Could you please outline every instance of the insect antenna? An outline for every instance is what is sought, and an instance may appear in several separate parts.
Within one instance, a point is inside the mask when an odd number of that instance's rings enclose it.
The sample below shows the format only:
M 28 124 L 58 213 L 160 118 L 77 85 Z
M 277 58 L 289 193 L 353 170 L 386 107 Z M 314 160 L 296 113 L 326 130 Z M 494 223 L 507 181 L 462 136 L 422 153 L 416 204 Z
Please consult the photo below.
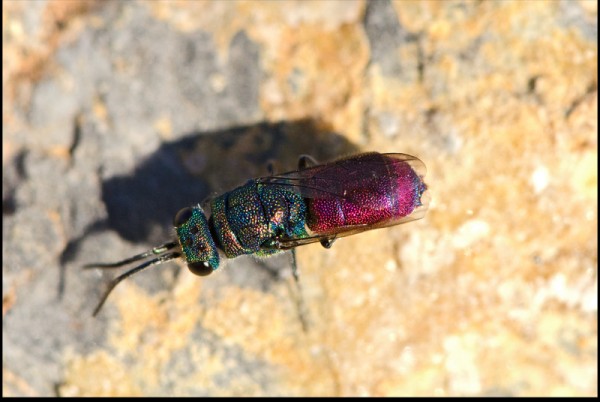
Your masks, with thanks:
M 150 250 L 118 262 L 112 263 L 98 263 L 88 264 L 84 265 L 83 269 L 100 268 L 104 269 L 107 268 L 117 268 L 143 259 L 149 256 L 156 255 L 160 255 L 171 249 L 172 249 L 178 246 L 178 243 L 172 241 L 156 247 L 155 247 Z
M 112 280 L 97 306 L 94 311 L 92 315 L 95 317 L 98 313 L 107 299 L 109 295 L 116 286 L 118 284 L 123 280 L 132 275 L 149 267 L 153 265 L 161 264 L 167 261 L 175 259 L 181 256 L 181 252 L 171 252 L 161 256 L 157 258 L 146 262 L 128 271 L 123 274 Z
M 112 263 L 100 263 L 88 264 L 84 266 L 84 269 L 98 268 L 105 269 L 118 268 L 134 262 L 142 260 L 150 256 L 158 256 L 158 257 L 141 264 L 124 273 L 111 281 L 107 289 L 93 312 L 93 316 L 95 317 L 103 306 L 109 295 L 118 283 L 132 275 L 145 269 L 153 265 L 161 264 L 168 261 L 178 258 L 182 255 L 180 251 L 166 252 L 179 246 L 177 242 L 169 242 L 162 245 L 155 247 L 150 250 L 118 262 Z

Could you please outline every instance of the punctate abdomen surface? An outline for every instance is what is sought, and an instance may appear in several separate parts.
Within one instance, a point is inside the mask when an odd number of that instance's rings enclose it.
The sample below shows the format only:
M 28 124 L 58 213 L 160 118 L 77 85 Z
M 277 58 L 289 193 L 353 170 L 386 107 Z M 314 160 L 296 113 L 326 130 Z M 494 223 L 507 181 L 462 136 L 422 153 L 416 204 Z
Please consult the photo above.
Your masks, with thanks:
M 384 226 L 386 222 L 393 223 L 411 215 L 421 204 L 421 196 L 426 189 L 421 177 L 413 167 L 419 165 L 424 166 L 418 159 L 402 154 L 380 154 L 375 153 L 360 155 L 339 161 L 328 169 L 327 175 L 343 183 L 343 196 L 325 196 L 309 199 L 307 225 L 311 231 L 320 234 L 342 232 L 344 227 L 365 225 Z

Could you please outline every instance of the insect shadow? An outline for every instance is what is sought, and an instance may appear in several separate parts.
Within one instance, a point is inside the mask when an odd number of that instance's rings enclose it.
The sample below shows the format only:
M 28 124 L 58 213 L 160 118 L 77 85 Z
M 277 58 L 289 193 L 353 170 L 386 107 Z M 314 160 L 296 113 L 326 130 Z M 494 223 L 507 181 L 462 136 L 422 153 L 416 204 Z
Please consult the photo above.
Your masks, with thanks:
M 83 242 L 91 235 L 108 230 L 118 233 L 120 237 L 130 242 L 143 244 L 145 249 L 150 244 L 158 244 L 174 237 L 173 217 L 183 207 L 196 205 L 207 199 L 228 191 L 252 178 L 269 175 L 268 165 L 277 173 L 297 169 L 299 155 L 308 154 L 320 161 L 332 160 L 340 156 L 357 152 L 357 147 L 322 123 L 311 119 L 271 123 L 266 122 L 207 132 L 193 132 L 179 140 L 163 144 L 155 153 L 141 163 L 130 175 L 113 177 L 102 183 L 102 198 L 107 211 L 107 218 L 91 223 L 81 236 L 71 241 L 61 255 L 61 271 L 58 294 L 61 299 L 65 288 L 65 266 L 76 258 Z M 278 256 L 275 261 L 254 259 L 253 263 L 233 274 L 225 273 L 229 282 L 241 286 L 250 286 L 267 291 L 279 278 Z M 165 285 L 157 274 L 149 274 L 142 282 L 152 290 L 164 289 Z

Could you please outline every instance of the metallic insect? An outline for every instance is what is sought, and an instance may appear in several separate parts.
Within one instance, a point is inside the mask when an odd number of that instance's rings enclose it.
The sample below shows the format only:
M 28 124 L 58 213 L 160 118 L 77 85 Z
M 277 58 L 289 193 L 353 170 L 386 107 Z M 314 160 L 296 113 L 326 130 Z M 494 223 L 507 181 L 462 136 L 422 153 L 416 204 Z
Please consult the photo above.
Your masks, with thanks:
M 96 315 L 115 286 L 124 279 L 150 266 L 183 257 L 192 273 L 203 277 L 218 269 L 222 257 L 233 258 L 245 254 L 264 257 L 318 241 L 327 249 L 339 238 L 371 230 L 395 225 L 422 218 L 428 208 L 424 194 L 427 188 L 423 180 L 425 165 L 416 157 L 398 153 L 379 154 L 374 152 L 359 154 L 319 165 L 309 156 L 300 156 L 298 170 L 249 180 L 246 184 L 209 200 L 210 215 L 199 205 L 181 209 L 173 218 L 177 239 L 122 261 L 108 264 L 89 264 L 85 268 L 116 268 L 151 257 L 155 257 L 114 279 L 94 311 Z M 293 273 L 297 280 L 297 274 L 294 262 Z

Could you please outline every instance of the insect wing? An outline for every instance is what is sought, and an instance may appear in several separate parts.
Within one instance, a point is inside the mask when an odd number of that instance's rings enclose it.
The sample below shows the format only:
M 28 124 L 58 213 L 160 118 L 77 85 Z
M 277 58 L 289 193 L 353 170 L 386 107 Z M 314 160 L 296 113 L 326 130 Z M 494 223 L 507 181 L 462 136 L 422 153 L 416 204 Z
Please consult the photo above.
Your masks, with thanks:
M 289 250 L 299 246 L 320 242 L 324 240 L 336 240 L 336 239 L 349 236 L 376 229 L 388 227 L 420 219 L 424 216 L 424 211 L 420 216 L 414 217 L 413 215 L 402 218 L 398 220 L 390 220 L 380 223 L 382 224 L 366 225 L 368 224 L 361 225 L 343 226 L 328 234 L 317 234 L 307 237 L 302 238 L 288 237 L 281 237 L 274 245 L 265 245 L 260 248 L 267 249 Z
M 399 153 L 392 153 L 382 154 L 373 152 L 359 154 L 324 164 L 309 167 L 304 169 L 287 172 L 257 179 L 259 184 L 278 186 L 301 195 L 306 198 L 344 197 L 349 183 L 367 182 L 383 175 L 388 175 L 393 166 L 399 164 L 408 164 L 420 177 L 424 177 L 426 173 L 426 167 L 422 161 L 411 155 Z
M 421 178 L 426 174 L 425 165 L 418 159 L 410 155 L 397 153 L 393 154 L 364 153 L 322 165 L 313 166 L 308 168 L 258 179 L 259 183 L 266 185 L 280 186 L 288 191 L 293 191 L 303 196 L 309 202 L 334 202 L 339 199 L 343 202 L 357 203 L 356 193 L 365 189 L 377 189 L 372 191 L 385 191 L 387 185 L 392 186 L 398 171 L 409 171 L 414 177 L 418 177 L 416 185 L 420 186 L 418 203 L 412 207 L 410 213 L 400 216 L 389 216 L 372 223 L 342 224 L 326 228 L 311 229 L 311 236 L 302 238 L 284 237 L 279 239 L 275 248 L 287 249 L 324 240 L 336 239 L 370 230 L 392 226 L 408 222 L 422 218 L 427 210 L 428 194 L 423 194 L 426 188 Z

